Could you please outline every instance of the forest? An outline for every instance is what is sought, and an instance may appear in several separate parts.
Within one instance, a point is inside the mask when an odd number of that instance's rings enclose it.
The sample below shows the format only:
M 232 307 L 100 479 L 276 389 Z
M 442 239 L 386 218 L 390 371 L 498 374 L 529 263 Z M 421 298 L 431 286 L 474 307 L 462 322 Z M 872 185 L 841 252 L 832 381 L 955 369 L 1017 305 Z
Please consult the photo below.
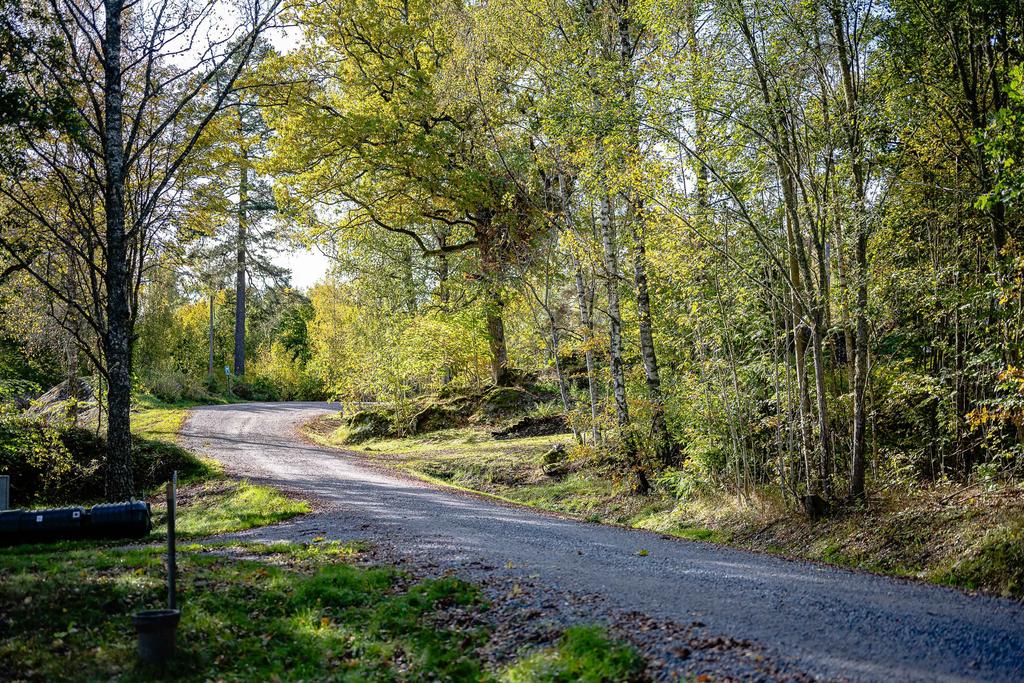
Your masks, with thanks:
M 0 303 L 4 317 L 0 368 L 9 436 L 29 400 L 59 384 L 67 396 L 96 404 L 107 439 L 103 473 L 108 498 L 135 494 L 131 458 L 132 405 L 143 393 L 169 403 L 220 400 L 336 400 L 354 411 L 382 437 L 468 424 L 458 397 L 500 396 L 535 418 L 572 435 L 570 457 L 590 462 L 629 496 L 657 491 L 681 499 L 717 492 L 747 502 L 766 497 L 813 518 L 884 491 L 979 481 L 1014 485 L 1024 474 L 1024 263 L 1021 203 L 1024 192 L 1024 10 L 1010 0 L 820 0 L 567 0 L 263 2 L 219 8 L 217 3 L 3 2 L 0 102 L 4 142 L 0 194 Z M 330 268 L 314 286 L 296 289 L 277 255 L 300 247 L 329 256 Z
M 1018 0 L 0 0 L 0 680 L 500 681 L 504 683 L 586 681 L 1024 680 L 1024 129 L 1024 5 Z M 111 534 L 114 516 L 131 513 L 134 536 Z M 162 655 L 143 645 L 161 628 Z

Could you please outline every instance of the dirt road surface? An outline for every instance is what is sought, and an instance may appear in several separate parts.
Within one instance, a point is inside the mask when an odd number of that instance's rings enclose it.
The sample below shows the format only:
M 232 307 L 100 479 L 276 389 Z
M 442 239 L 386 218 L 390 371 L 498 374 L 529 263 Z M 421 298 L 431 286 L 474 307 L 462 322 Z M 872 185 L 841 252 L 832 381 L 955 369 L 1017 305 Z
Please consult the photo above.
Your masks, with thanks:
M 337 407 L 323 403 L 258 403 L 196 408 L 181 433 L 186 446 L 220 460 L 231 473 L 276 485 L 317 501 L 322 512 L 249 534 L 259 539 L 328 537 L 385 543 L 402 556 L 453 570 L 474 580 L 490 574 L 537 584 L 554 593 L 599 596 L 601 614 L 640 613 L 655 619 L 698 625 L 709 631 L 756 644 L 764 653 L 816 678 L 828 680 L 902 681 L 1024 681 L 1024 604 L 812 563 L 798 562 L 697 542 L 681 541 L 646 532 L 568 520 L 424 484 L 360 464 L 358 456 L 310 444 L 297 433 L 300 424 Z

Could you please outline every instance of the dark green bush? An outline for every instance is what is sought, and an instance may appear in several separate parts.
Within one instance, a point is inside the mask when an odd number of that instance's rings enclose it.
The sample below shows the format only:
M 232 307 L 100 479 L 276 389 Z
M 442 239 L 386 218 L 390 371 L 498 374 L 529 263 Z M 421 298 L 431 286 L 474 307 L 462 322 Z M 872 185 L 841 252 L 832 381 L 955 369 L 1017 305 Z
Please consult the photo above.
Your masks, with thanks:
M 106 441 L 93 431 L 77 427 L 55 427 L 41 420 L 15 415 L 0 416 L 0 474 L 11 475 L 11 507 L 30 507 L 46 505 L 82 504 L 100 501 L 103 497 Z M 132 458 L 136 490 L 140 494 L 166 482 L 173 470 L 177 470 L 182 478 L 204 473 L 208 467 L 186 451 L 172 443 L 134 437 Z
M 58 432 L 42 422 L 14 415 L 0 416 L 0 473 L 10 475 L 11 507 L 23 506 L 42 500 L 60 501 L 68 484 L 75 481 L 89 481 L 91 477 L 87 467 L 76 461 L 63 443 Z

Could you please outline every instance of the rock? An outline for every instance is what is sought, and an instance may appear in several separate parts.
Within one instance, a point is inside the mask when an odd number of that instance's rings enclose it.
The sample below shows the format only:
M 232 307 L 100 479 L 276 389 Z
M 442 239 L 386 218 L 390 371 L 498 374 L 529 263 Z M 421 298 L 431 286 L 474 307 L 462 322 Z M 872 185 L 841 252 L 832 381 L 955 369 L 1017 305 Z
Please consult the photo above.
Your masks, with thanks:
M 570 430 L 563 414 L 544 416 L 524 416 L 514 421 L 504 428 L 491 432 L 492 437 L 499 440 L 535 436 L 544 436 L 565 433 Z
M 493 387 L 480 401 L 473 416 L 474 420 L 478 422 L 494 422 L 500 419 L 505 419 L 524 414 L 536 405 L 536 397 L 525 389 L 518 387 Z
M 69 416 L 69 402 L 74 395 L 76 402 L 73 413 L 78 422 L 89 422 L 96 419 L 96 396 L 90 381 L 84 378 L 79 378 L 74 392 L 68 381 L 62 382 L 30 402 L 29 406 L 25 410 L 27 415 L 47 420 L 56 419 L 63 419 Z
M 484 392 L 478 387 L 467 387 L 450 383 L 441 387 L 437 394 L 437 400 L 445 402 L 455 400 L 469 400 L 475 403 L 481 398 Z
M 461 406 L 457 404 L 445 403 L 430 403 L 413 417 L 413 433 L 423 433 L 457 427 L 465 425 L 473 406 Z
M 813 521 L 817 521 L 829 514 L 829 503 L 820 496 L 816 495 L 806 495 L 802 497 L 802 502 L 804 510 L 808 517 Z
M 345 439 L 345 443 L 352 444 L 358 444 L 370 439 L 391 436 L 393 429 L 392 419 L 388 414 L 379 410 L 366 409 L 358 411 L 350 416 L 347 421 L 349 432 Z
M 560 444 L 547 451 L 542 457 L 542 470 L 545 475 L 553 477 L 564 476 L 568 471 L 568 457 L 564 444 Z
M 456 427 L 465 426 L 482 396 L 481 392 L 467 389 L 449 390 L 445 386 L 436 398 L 430 399 L 412 419 L 412 429 L 414 433 L 423 433 Z

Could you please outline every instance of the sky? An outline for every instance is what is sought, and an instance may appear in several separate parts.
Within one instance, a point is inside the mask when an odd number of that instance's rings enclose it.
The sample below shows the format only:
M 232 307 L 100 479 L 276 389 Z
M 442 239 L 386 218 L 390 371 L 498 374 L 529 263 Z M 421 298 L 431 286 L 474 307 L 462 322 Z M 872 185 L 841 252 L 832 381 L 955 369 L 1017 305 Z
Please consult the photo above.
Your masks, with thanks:
M 295 289 L 306 290 L 320 281 L 326 273 L 329 267 L 329 259 L 317 250 L 300 249 L 288 252 L 281 252 L 274 257 L 275 264 L 288 268 L 292 272 L 291 283 Z
M 292 286 L 297 289 L 306 290 L 320 281 L 326 273 L 329 267 L 329 259 L 316 249 L 301 249 L 293 251 L 279 253 L 274 259 L 275 264 L 288 268 L 292 274 Z M 278 52 L 285 53 L 295 48 L 301 37 L 301 32 L 295 27 L 275 27 L 267 36 L 271 43 Z

